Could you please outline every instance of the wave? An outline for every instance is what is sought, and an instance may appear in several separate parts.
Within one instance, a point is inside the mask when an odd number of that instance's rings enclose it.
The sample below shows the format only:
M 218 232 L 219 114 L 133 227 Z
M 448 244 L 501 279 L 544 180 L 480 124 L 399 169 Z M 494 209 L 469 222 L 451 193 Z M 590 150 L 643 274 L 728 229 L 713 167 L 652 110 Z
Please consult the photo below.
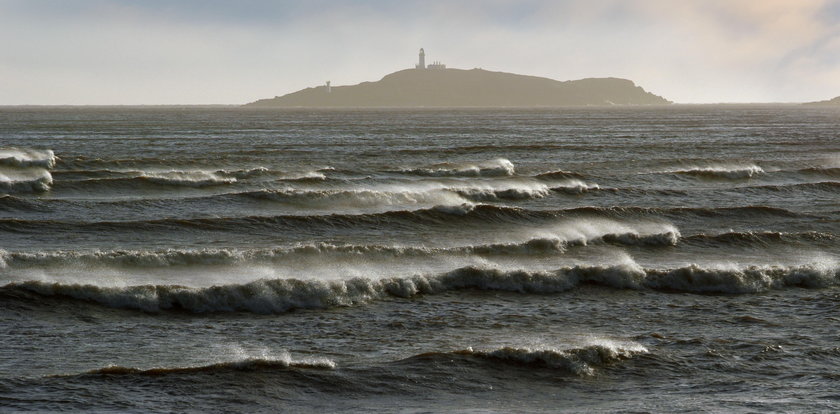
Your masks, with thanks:
M 96 168 L 85 168 L 81 169 L 67 168 L 59 169 L 54 172 L 55 176 L 63 180 L 82 181 L 88 181 L 129 179 L 148 179 L 152 181 L 156 179 L 164 181 L 164 184 L 172 184 L 177 185 L 178 181 L 185 182 L 204 182 L 212 184 L 220 184 L 234 182 L 238 180 L 263 180 L 315 182 L 322 181 L 327 178 L 323 171 L 328 169 L 301 171 L 279 171 L 260 166 L 250 168 L 230 169 L 194 168 L 183 169 L 175 168 L 152 168 L 148 169 L 126 168 L 120 168 L 120 165 L 107 165 Z
M 329 166 L 318 170 L 304 171 L 284 171 L 272 170 L 265 167 L 256 167 L 247 169 L 223 169 L 215 171 L 214 174 L 229 178 L 238 179 L 245 179 L 264 178 L 281 181 L 318 182 L 328 179 L 324 172 L 332 170 Z
M 542 180 L 567 179 L 581 179 L 585 177 L 581 174 L 573 172 L 561 170 L 556 170 L 537 174 L 533 177 Z
M 515 171 L 514 165 L 509 160 L 502 158 L 476 163 L 467 162 L 461 163 L 441 163 L 432 165 L 427 167 L 402 169 L 396 172 L 425 176 L 432 176 L 443 177 L 447 176 L 464 177 L 474 177 L 513 176 Z
M 287 356 L 279 358 L 249 358 L 241 360 L 199 366 L 177 367 L 164 367 L 144 369 L 119 366 L 110 366 L 85 372 L 80 375 L 113 376 L 128 376 L 132 375 L 151 376 L 159 376 L 177 374 L 190 374 L 203 373 L 212 374 L 235 371 L 249 371 L 280 370 L 292 368 L 317 369 L 335 369 L 336 365 L 333 361 L 325 358 L 296 361 Z
M 55 166 L 57 158 L 52 150 L 40 150 L 21 148 L 0 148 L 0 166 L 19 168 L 25 168 L 36 167 L 44 169 L 49 169 Z
M 751 178 L 755 175 L 764 173 L 765 171 L 757 165 L 753 164 L 748 164 L 744 165 L 713 165 L 701 167 L 691 167 L 684 169 L 665 171 L 666 173 L 670 173 L 693 176 L 704 178 L 723 179 L 744 179 Z
M 563 349 L 542 347 L 503 347 L 494 349 L 480 350 L 469 348 L 448 352 L 437 352 L 421 354 L 408 359 L 408 361 L 446 359 L 451 361 L 453 357 L 463 357 L 491 363 L 499 363 L 525 366 L 529 368 L 546 368 L 555 369 L 579 376 L 593 376 L 597 367 L 602 367 L 649 352 L 644 346 L 634 343 L 621 343 L 610 341 L 600 341 L 596 343 L 576 348 Z
M 679 217 L 688 215 L 702 217 L 778 217 L 812 217 L 808 215 L 781 208 L 758 205 L 751 205 L 747 206 L 725 207 L 676 207 L 670 208 L 648 207 L 582 207 L 559 211 L 562 214 L 601 215 L 611 217 L 657 216 L 672 217 Z
M 27 212 L 32 211 L 45 212 L 52 211 L 43 204 L 34 200 L 29 200 L 25 198 L 22 198 L 6 194 L 8 195 L 0 195 L 0 211 L 15 212 Z
M 252 170 L 236 170 L 232 171 L 224 170 L 213 171 L 193 170 L 171 170 L 169 171 L 128 171 L 120 172 L 110 171 L 101 176 L 89 177 L 73 180 L 59 181 L 60 188 L 68 188 L 89 189 L 95 186 L 114 189 L 127 188 L 187 187 L 197 188 L 228 185 L 253 177 L 259 173 Z M 327 179 L 323 173 L 315 172 L 304 172 L 302 173 L 285 173 L 273 175 L 270 181 L 303 182 L 321 182 Z M 64 174 L 71 175 L 58 171 L 58 175 Z
M 196 170 L 192 171 L 174 171 L 148 172 L 139 172 L 135 175 L 86 179 L 70 181 L 57 181 L 56 188 L 62 189 L 69 188 L 83 190 L 90 190 L 95 187 L 116 190 L 130 188 L 185 188 L 198 188 L 227 185 L 238 182 L 236 178 L 222 176 L 214 172 Z
M 14 169 L 0 168 L 0 192 L 11 193 L 18 193 L 41 192 L 49 191 L 53 182 L 52 175 L 46 169 L 35 167 L 24 167 L 26 168 Z
M 797 183 L 785 184 L 767 185 L 755 186 L 739 187 L 733 190 L 754 192 L 759 191 L 788 192 L 817 191 L 836 192 L 840 187 L 840 182 L 832 181 L 823 181 L 825 182 L 805 183 Z
M 564 183 L 560 184 L 556 183 L 552 185 L 552 190 L 558 192 L 563 192 L 569 194 L 581 194 L 593 190 L 600 190 L 600 186 L 596 184 L 588 184 L 580 180 L 574 179 L 569 179 Z
M 561 191 L 580 193 L 598 186 L 585 183 L 579 180 L 568 179 L 549 185 L 545 183 L 526 179 L 506 179 L 490 181 L 481 180 L 465 182 L 458 180 L 453 181 L 449 180 L 393 183 L 370 187 L 331 189 L 280 189 L 252 191 L 240 194 L 250 197 L 283 202 L 324 205 L 355 206 L 365 207 L 424 204 L 431 206 L 438 205 L 458 205 L 471 202 L 487 202 L 536 199 L 545 197 L 553 191 Z
M 838 285 L 840 270 L 835 264 L 816 264 L 789 267 L 766 266 L 706 268 L 695 265 L 672 269 L 645 269 L 633 264 L 567 267 L 551 271 L 507 271 L 470 266 L 433 276 L 416 275 L 411 277 L 378 279 L 356 278 L 341 280 L 264 279 L 246 283 L 197 288 L 174 285 L 139 285 L 124 287 L 106 287 L 87 284 L 67 284 L 39 281 L 12 282 L 0 288 L 0 294 L 15 295 L 30 293 L 46 297 L 55 296 L 90 302 L 110 307 L 155 312 L 174 309 L 197 313 L 243 311 L 263 314 L 282 313 L 296 309 L 317 309 L 361 304 L 388 297 L 409 298 L 423 294 L 434 294 L 457 290 L 471 289 L 539 294 L 564 292 L 583 284 L 596 284 L 618 289 L 641 289 L 708 294 L 747 294 L 788 287 L 818 288 Z
M 487 205 L 476 205 L 468 203 L 463 205 L 440 206 L 415 210 L 399 210 L 380 213 L 356 214 L 299 215 L 197 218 L 171 218 L 135 221 L 78 222 L 47 220 L 0 219 L 0 230 L 21 232 L 36 231 L 75 231 L 79 230 L 114 231 L 131 230 L 170 231 L 177 228 L 193 230 L 244 231 L 254 228 L 274 227 L 298 229 L 302 226 L 312 226 L 345 227 L 375 225 L 380 227 L 383 223 L 402 224 L 438 224 L 468 221 L 480 222 L 495 221 L 515 221 L 531 217 L 553 217 L 552 213 L 530 212 L 520 209 Z
M 728 245 L 750 245 L 754 244 L 764 246 L 773 243 L 785 243 L 833 241 L 838 239 L 834 234 L 813 231 L 796 233 L 774 232 L 767 231 L 763 232 L 755 231 L 757 232 L 730 232 L 712 235 L 704 234 L 699 234 L 682 237 L 681 241 L 688 243 L 695 243 L 711 245 L 719 245 L 723 244 Z
M 233 218 L 165 219 L 142 221 L 86 222 L 73 222 L 42 220 L 0 219 L 0 230 L 23 233 L 96 231 L 101 232 L 143 231 L 160 232 L 185 231 L 216 231 L 240 233 L 266 229 L 299 231 L 303 228 L 315 229 L 326 228 L 372 228 L 381 229 L 383 225 L 409 226 L 443 226 L 448 228 L 455 224 L 463 226 L 477 226 L 483 229 L 493 222 L 501 226 L 512 226 L 507 237 L 512 243 L 529 243 L 530 248 L 538 244 L 554 243 L 562 247 L 572 243 L 601 242 L 628 245 L 675 245 L 680 237 L 678 229 L 670 224 L 644 218 L 636 219 L 611 218 L 592 214 L 576 214 L 572 211 L 564 215 L 549 211 L 534 211 L 486 205 L 463 205 L 459 206 L 443 206 L 412 211 L 404 210 L 373 214 L 336 214 L 317 216 L 260 216 Z
M 547 196 L 552 192 L 561 192 L 569 194 L 580 194 L 592 190 L 599 189 L 598 184 L 588 184 L 582 181 L 574 179 L 568 179 L 562 182 L 555 182 L 550 185 L 524 185 L 520 187 L 488 189 L 482 188 L 477 188 L 453 189 L 459 194 L 472 201 L 481 202 L 505 201 L 509 200 L 513 201 L 543 198 Z
M 195 187 L 201 187 L 233 183 L 237 181 L 237 178 L 227 177 L 223 177 L 216 173 L 197 170 L 198 171 L 172 171 L 149 173 L 145 173 L 138 178 L 153 183 L 165 185 Z
M 585 233 L 574 226 L 554 230 L 554 237 L 539 237 L 516 242 L 444 247 L 361 245 L 338 245 L 327 243 L 307 244 L 284 248 L 256 249 L 175 249 L 153 250 L 104 250 L 84 251 L 70 250 L 27 252 L 12 252 L 0 250 L 0 269 L 13 269 L 37 267 L 65 267 L 69 266 L 139 268 L 182 266 L 215 266 L 260 263 L 283 262 L 291 256 L 315 256 L 338 255 L 375 257 L 426 257 L 448 255 L 469 255 L 492 256 L 562 253 L 569 248 L 601 243 L 628 246 L 675 246 L 680 238 L 679 232 L 669 224 L 649 229 L 640 229 L 616 223 L 606 225 L 600 229 L 587 228 Z
M 172 218 L 132 221 L 75 222 L 50 220 L 0 219 L 0 230 L 19 232 L 68 231 L 171 231 L 176 229 L 242 232 L 257 228 L 286 228 L 298 230 L 303 226 L 315 228 L 326 226 L 331 228 L 342 227 L 397 225 L 410 225 L 437 226 L 451 224 L 485 226 L 492 224 L 526 226 L 537 230 L 545 225 L 560 226 L 569 222 L 572 230 L 591 228 L 599 229 L 617 225 L 634 228 L 644 221 L 683 217 L 689 215 L 705 218 L 714 217 L 814 217 L 779 208 L 758 206 L 711 208 L 583 207 L 559 210 L 535 210 L 486 204 L 465 203 L 460 205 L 441 205 L 413 210 L 397 210 L 375 213 L 353 214 L 295 215 L 198 218 Z M 628 223 L 616 223 L 617 219 Z
M 840 167 L 834 166 L 824 166 L 820 167 L 809 167 L 800 169 L 795 172 L 804 174 L 815 175 L 822 175 L 834 177 L 840 177 Z
M 438 205 L 461 205 L 470 201 L 457 193 L 441 189 L 421 191 L 381 191 L 369 189 L 347 190 L 316 190 L 286 189 L 284 190 L 262 190 L 240 193 L 235 195 L 251 198 L 312 207 L 334 208 L 338 207 L 363 208 L 411 205 L 424 205 L 431 207 Z
M 48 170 L 54 166 L 57 158 L 51 150 L 40 150 L 11 147 L 7 148 L 0 148 L 0 192 L 9 193 L 17 193 L 40 192 L 48 191 L 53 182 L 52 176 Z

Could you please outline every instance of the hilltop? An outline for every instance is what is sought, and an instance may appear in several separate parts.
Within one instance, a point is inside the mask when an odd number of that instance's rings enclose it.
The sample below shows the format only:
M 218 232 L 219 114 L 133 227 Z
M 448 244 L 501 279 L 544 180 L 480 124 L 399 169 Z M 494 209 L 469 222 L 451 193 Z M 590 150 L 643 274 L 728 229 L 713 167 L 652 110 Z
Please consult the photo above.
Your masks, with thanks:
M 670 101 L 646 91 L 629 80 L 616 78 L 592 78 L 570 81 L 559 81 L 547 78 L 475 69 L 470 70 L 452 69 L 407 69 L 392 73 L 375 82 L 365 82 L 355 85 L 330 87 L 326 86 L 312 87 L 274 98 L 259 100 L 246 105 L 260 107 L 514 107 L 559 106 L 653 105 L 670 104 Z
M 805 103 L 805 105 L 814 106 L 840 106 L 840 96 L 839 96 L 832 99 L 823 101 Z

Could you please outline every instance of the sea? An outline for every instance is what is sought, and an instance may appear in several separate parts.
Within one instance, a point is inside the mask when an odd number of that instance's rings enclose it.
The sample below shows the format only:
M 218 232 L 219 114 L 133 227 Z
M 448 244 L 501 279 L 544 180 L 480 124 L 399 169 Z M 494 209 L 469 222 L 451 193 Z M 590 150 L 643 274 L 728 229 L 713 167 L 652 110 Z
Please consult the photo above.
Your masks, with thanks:
M 246 107 L 0 107 L 0 412 L 225 412 L 698 413 L 840 412 L 840 109 L 789 105 L 672 105 L 647 107 L 452 109 L 258 109 Z

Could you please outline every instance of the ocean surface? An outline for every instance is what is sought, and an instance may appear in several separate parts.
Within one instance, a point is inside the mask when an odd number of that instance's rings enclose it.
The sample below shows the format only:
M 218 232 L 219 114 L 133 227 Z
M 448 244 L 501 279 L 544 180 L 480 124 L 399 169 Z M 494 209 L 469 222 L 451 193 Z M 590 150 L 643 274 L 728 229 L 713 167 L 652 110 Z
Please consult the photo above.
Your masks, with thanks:
M 0 411 L 172 412 L 725 412 L 730 413 L 837 412 L 840 402 L 840 109 L 777 105 L 475 110 L 272 110 L 237 108 L 26 108 L 0 108 Z

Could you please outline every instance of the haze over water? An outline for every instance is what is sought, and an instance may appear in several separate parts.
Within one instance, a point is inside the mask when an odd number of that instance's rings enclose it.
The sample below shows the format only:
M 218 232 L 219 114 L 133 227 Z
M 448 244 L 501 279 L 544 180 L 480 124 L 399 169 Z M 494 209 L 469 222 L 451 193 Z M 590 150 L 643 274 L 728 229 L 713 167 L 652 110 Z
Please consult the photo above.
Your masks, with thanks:
M 840 159 L 838 109 L 789 106 L 676 106 L 654 107 L 475 110 L 279 110 L 183 108 L 0 108 L 0 327 L 0 398 L 5 409 L 25 411 L 369 411 L 694 412 L 810 412 L 839 410 L 837 334 Z

